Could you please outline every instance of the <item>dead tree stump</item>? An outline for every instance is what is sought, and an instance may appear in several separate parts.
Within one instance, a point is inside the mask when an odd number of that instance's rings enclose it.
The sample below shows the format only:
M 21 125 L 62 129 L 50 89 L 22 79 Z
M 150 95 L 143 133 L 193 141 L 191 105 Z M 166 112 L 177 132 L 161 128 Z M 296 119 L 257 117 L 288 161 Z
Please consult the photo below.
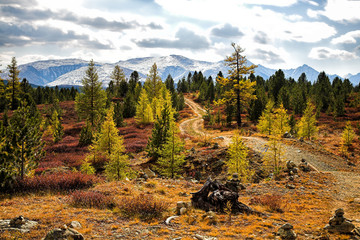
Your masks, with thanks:
M 201 209 L 205 211 L 213 211 L 222 213 L 227 206 L 229 202 L 231 207 L 231 212 L 235 214 L 241 213 L 262 215 L 263 214 L 252 209 L 248 206 L 238 201 L 238 197 L 239 197 L 238 193 L 231 190 L 225 187 L 224 185 L 217 181 L 212 181 L 210 177 L 207 180 L 199 191 L 192 194 L 191 202 L 193 207 Z

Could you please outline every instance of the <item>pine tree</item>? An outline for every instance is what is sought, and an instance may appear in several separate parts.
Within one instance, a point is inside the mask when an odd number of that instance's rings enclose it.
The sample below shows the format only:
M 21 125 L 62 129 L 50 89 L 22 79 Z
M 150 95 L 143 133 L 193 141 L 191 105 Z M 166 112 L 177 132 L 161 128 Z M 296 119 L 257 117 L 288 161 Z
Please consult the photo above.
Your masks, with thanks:
M 145 89 L 142 89 L 140 95 L 138 103 L 136 107 L 136 112 L 135 119 L 138 124 L 148 124 L 152 122 L 153 122 L 153 111 L 150 105 L 147 93 L 146 93 Z M 156 102 L 158 101 L 153 101 Z
M 149 156 L 158 159 L 159 156 L 159 152 L 161 148 L 166 141 L 166 138 L 168 134 L 168 132 L 170 128 L 170 123 L 173 121 L 174 117 L 173 111 L 171 106 L 168 101 L 164 101 L 164 108 L 162 109 L 161 116 L 155 119 L 154 126 L 152 130 L 152 134 L 150 138 L 149 139 L 147 147 L 146 148 L 146 152 L 147 150 Z
M 10 120 L 10 124 L 8 128 L 7 136 L 10 142 L 13 150 L 12 155 L 13 156 L 12 163 L 15 169 L 16 175 L 22 178 L 26 175 L 30 173 L 37 165 L 38 160 L 43 157 L 44 153 L 43 149 L 44 145 L 44 142 L 42 142 L 42 133 L 40 129 L 41 120 L 38 112 L 33 110 L 28 106 L 27 107 L 23 102 L 20 107 L 16 110 Z
M 232 141 L 230 145 L 228 150 L 229 158 L 226 163 L 226 164 L 228 168 L 228 174 L 238 173 L 241 177 L 243 180 L 247 180 L 251 176 L 251 172 L 249 168 L 249 162 L 247 159 L 248 153 L 248 149 L 243 142 L 240 136 L 238 131 L 236 131 L 232 138 Z
M 347 147 L 351 145 L 355 136 L 355 133 L 353 129 L 350 121 L 347 121 L 346 125 L 342 134 L 342 141 L 343 145 L 347 146 Z
M 269 136 L 273 133 L 274 123 L 274 115 L 273 111 L 274 105 L 273 101 L 270 99 L 266 105 L 266 106 L 262 114 L 259 119 L 259 123 L 258 123 L 257 127 L 261 133 L 263 133 Z
M 117 65 L 116 65 L 110 77 L 114 82 L 115 84 L 115 91 L 116 97 L 124 97 L 127 90 L 127 87 L 125 75 L 124 71 Z
M 104 114 L 106 101 L 106 94 L 102 87 L 102 83 L 98 79 L 98 75 L 96 70 L 94 61 L 91 60 L 88 67 L 86 71 L 86 76 L 82 80 L 82 92 L 76 96 L 75 103 L 76 110 L 81 118 L 85 119 L 89 122 L 91 127 L 94 128 L 99 124 L 102 116 Z
M 118 181 L 123 179 L 128 175 L 129 171 L 129 167 L 128 156 L 124 154 L 121 151 L 117 150 L 111 154 L 108 162 L 105 167 L 105 173 L 108 179 L 112 180 L 116 180 Z
M 20 72 L 17 67 L 17 62 L 15 58 L 13 56 L 11 64 L 7 66 L 9 73 L 8 77 L 9 77 L 7 86 L 6 91 L 6 97 L 9 107 L 11 110 L 15 110 L 19 106 L 20 98 L 20 94 L 21 92 L 20 87 L 19 74 Z
M 51 130 L 53 138 L 53 140 L 55 143 L 59 142 L 64 134 L 63 127 L 61 123 L 61 118 L 56 110 L 54 110 L 52 115 L 51 118 L 50 125 L 51 123 Z
M 114 119 L 116 126 L 116 127 L 120 127 L 124 126 L 123 108 L 123 105 L 119 102 L 118 102 L 114 104 Z
M 225 59 L 226 65 L 230 67 L 229 74 L 228 78 L 218 77 L 217 80 L 226 90 L 223 95 L 223 101 L 235 102 L 236 108 L 236 116 L 237 124 L 240 128 L 242 122 L 241 117 L 241 113 L 244 106 L 246 107 L 250 101 L 250 100 L 255 99 L 254 91 L 256 82 L 251 82 L 250 80 L 246 80 L 243 76 L 247 74 L 253 73 L 255 68 L 257 67 L 256 65 L 246 66 L 247 60 L 245 56 L 241 55 L 244 51 L 240 46 L 236 46 L 235 43 L 232 43 L 232 47 L 234 48 L 235 52 L 230 56 Z
M 167 135 L 165 141 L 161 147 L 159 153 L 160 157 L 157 162 L 159 166 L 158 170 L 165 176 L 172 178 L 178 177 L 182 169 L 182 165 L 183 165 L 185 161 L 185 157 L 182 153 L 184 149 L 184 145 L 179 136 L 178 137 L 179 130 L 173 118 L 169 124 L 169 130 L 167 131 Z
M 317 132 L 316 122 L 316 118 L 314 113 L 315 109 L 315 106 L 309 101 L 308 100 L 307 106 L 302 117 L 299 122 L 297 126 L 298 130 L 298 135 L 307 139 L 309 139 L 314 136 Z
M 160 92 L 161 88 L 163 84 L 160 77 L 158 72 L 156 63 L 154 63 L 151 68 L 144 84 L 144 87 L 148 95 L 150 102 L 152 102 L 153 98 L 155 98 Z
M 101 126 L 100 131 L 97 136 L 97 138 L 95 142 L 94 143 L 94 148 L 97 152 L 105 154 L 108 159 L 115 151 L 125 152 L 125 149 L 123 145 L 123 139 L 120 135 L 119 137 L 119 132 L 115 125 L 115 123 L 113 119 L 113 107 L 111 107 L 107 112 L 105 119 Z
M 124 100 L 124 107 L 123 114 L 124 118 L 130 118 L 135 116 L 136 114 L 136 100 L 135 93 L 129 92 L 128 92 Z

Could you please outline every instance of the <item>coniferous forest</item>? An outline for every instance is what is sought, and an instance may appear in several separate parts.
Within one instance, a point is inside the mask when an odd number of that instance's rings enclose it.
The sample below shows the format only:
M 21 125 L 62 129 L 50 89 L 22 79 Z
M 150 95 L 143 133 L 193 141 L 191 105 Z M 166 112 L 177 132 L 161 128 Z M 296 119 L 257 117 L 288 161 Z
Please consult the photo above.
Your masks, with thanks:
M 344 208 L 347 219 L 359 219 L 360 95 L 360 85 L 355 86 L 347 79 L 335 78 L 331 81 L 326 72 L 320 72 L 315 82 L 310 82 L 304 72 L 298 79 L 287 78 L 280 68 L 268 80 L 254 74 L 257 65 L 248 65 L 243 48 L 234 43 L 224 62 L 229 72 L 218 72 L 217 76 L 206 76 L 200 71 L 191 72 L 176 82 L 170 74 L 162 80 L 154 62 L 145 79 L 135 70 L 128 77 L 119 65 L 114 66 L 107 87 L 99 79 L 96 64 L 91 60 L 82 78 L 82 87 L 47 87 L 33 86 L 25 78 L 20 80 L 16 57 L 5 67 L 9 77 L 0 80 L 0 219 L 12 219 L 9 223 L 0 221 L 0 239 L 61 239 L 50 236 L 52 230 L 77 236 L 69 239 L 242 239 L 275 239 L 274 233 L 281 239 L 313 239 L 356 239 L 360 237 L 359 220 L 348 221 L 339 215 L 324 229 L 337 208 Z M 37 223 L 28 229 L 27 224 L 33 221 Z

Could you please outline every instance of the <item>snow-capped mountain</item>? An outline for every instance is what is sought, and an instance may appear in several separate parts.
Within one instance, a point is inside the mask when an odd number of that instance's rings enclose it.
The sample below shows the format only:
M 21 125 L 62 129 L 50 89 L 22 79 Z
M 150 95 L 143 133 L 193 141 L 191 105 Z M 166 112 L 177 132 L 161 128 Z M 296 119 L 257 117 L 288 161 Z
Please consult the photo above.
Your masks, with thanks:
M 170 74 L 176 82 L 183 77 L 187 77 L 189 72 L 200 71 L 206 76 L 212 76 L 214 79 L 220 70 L 225 76 L 228 72 L 228 68 L 224 65 L 224 61 L 215 62 L 201 61 L 191 59 L 178 55 L 169 55 L 171 56 L 136 58 L 114 63 L 95 63 L 99 77 L 105 87 L 107 86 L 110 80 L 110 76 L 115 66 L 119 65 L 124 71 L 127 78 L 134 71 L 138 71 L 142 81 L 144 81 L 152 65 L 156 62 L 159 74 L 164 82 L 167 77 Z M 18 66 L 20 73 L 20 79 L 26 78 L 30 83 L 42 86 L 81 85 L 81 80 L 84 76 L 89 62 L 78 59 L 64 59 L 62 60 L 56 60 L 38 61 Z M 306 74 L 308 80 L 313 81 L 317 79 L 319 72 L 306 64 L 295 69 L 289 69 L 283 70 L 287 78 L 291 77 L 297 80 L 302 73 Z M 255 74 L 267 79 L 277 71 L 274 69 L 268 68 L 259 64 L 255 70 Z M 359 84 L 360 78 L 360 73 L 356 75 L 349 75 L 349 80 L 355 85 Z M 1 74 L 2 79 L 7 79 L 7 72 Z M 334 79 L 337 75 L 329 75 L 330 79 Z M 252 64 L 249 60 L 248 65 Z

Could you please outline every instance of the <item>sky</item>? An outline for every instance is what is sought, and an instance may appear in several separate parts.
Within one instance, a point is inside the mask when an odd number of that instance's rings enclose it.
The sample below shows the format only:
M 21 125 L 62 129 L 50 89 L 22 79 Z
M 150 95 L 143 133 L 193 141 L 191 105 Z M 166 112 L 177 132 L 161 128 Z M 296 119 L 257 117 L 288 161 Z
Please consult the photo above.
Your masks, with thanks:
M 276 69 L 285 69 L 294 68 L 306 64 L 320 71 L 341 75 L 360 73 L 360 0 L 244 0 L 91 0 L 0 0 L 0 63 L 4 69 L 10 62 L 12 57 L 16 57 L 19 65 L 38 60 L 73 58 L 111 63 L 138 57 L 163 56 L 175 54 L 198 60 L 214 62 L 222 60 L 233 53 L 232 41 L 246 50 L 242 53 L 252 62 Z

